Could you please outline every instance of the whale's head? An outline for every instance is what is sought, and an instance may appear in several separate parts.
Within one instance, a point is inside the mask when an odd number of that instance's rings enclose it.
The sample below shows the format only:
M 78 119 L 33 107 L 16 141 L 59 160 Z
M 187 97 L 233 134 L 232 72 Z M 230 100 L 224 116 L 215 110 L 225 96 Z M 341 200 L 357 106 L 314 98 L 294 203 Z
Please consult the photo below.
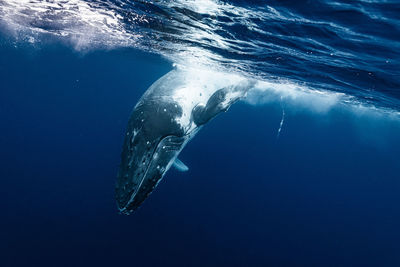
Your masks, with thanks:
M 116 190 L 116 196 L 118 207 L 121 213 L 128 214 L 136 209 L 148 196 L 162 178 L 186 143 L 190 138 L 191 134 L 183 130 L 180 124 L 176 123 L 176 117 L 182 116 L 182 108 L 173 102 L 169 102 L 146 100 L 148 101 L 141 101 L 135 108 L 129 120 L 123 147 L 121 158 L 121 162 L 117 179 Z

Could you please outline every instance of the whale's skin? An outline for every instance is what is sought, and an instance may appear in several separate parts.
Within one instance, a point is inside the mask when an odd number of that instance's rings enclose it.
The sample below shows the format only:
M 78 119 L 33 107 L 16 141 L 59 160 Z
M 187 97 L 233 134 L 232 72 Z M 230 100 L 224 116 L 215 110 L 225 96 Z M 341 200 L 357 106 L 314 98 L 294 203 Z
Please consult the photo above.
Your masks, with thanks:
M 232 104 L 245 95 L 250 86 L 248 80 L 232 75 L 217 76 L 207 71 L 201 75 L 197 72 L 174 69 L 155 82 L 144 94 L 135 106 L 128 121 L 121 157 L 121 161 L 117 177 L 116 190 L 116 198 L 118 207 L 121 213 L 128 214 L 137 209 L 158 184 L 186 144 L 198 131 L 205 124 L 219 113 L 228 109 Z M 207 84 L 204 79 L 210 76 L 216 80 L 213 84 Z

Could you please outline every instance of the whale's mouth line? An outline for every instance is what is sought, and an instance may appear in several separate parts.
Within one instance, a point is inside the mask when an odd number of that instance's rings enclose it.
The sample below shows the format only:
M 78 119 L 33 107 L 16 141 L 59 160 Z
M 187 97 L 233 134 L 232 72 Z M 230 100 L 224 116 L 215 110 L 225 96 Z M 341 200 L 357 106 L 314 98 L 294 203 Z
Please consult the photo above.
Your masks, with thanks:
M 155 146 L 151 154 L 151 160 L 148 161 L 147 164 L 144 174 L 143 174 L 139 184 L 138 184 L 131 194 L 130 198 L 129 199 L 123 207 L 119 207 L 120 214 L 121 213 L 129 213 L 134 210 L 129 210 L 129 206 L 134 202 L 135 198 L 140 190 L 145 179 L 148 173 L 153 160 L 154 160 L 154 155 L 158 149 L 160 145 L 161 142 L 165 139 L 169 137 L 179 137 L 175 135 L 166 135 L 162 137 L 161 137 Z M 164 172 L 163 170 L 161 177 L 158 179 L 160 180 L 166 171 L 168 169 L 164 167 Z
M 134 200 L 135 197 L 139 191 L 140 187 L 141 187 L 151 165 L 151 161 L 148 161 L 145 172 L 144 173 L 139 184 L 134 190 L 132 193 L 130 198 L 124 206 L 123 208 L 119 208 L 120 213 L 124 213 L 128 211 L 127 209 Z M 151 157 L 152 159 L 154 156 L 154 154 L 162 140 L 168 136 L 164 136 L 166 137 L 160 138 L 160 139 L 155 147 L 152 152 Z

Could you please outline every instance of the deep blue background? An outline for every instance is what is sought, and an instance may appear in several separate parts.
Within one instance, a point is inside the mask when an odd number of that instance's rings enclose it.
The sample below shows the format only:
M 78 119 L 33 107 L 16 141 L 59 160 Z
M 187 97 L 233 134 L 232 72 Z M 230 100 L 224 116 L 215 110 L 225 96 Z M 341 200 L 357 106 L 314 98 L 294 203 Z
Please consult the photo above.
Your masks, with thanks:
M 130 216 L 119 215 L 114 200 L 114 187 L 126 122 L 135 103 L 148 86 L 171 69 L 170 64 L 155 56 L 132 50 L 100 51 L 82 55 L 56 44 L 40 50 L 3 44 L 0 50 L 0 208 L 0 266 L 295 266 L 400 266 L 400 163 L 400 123 L 383 117 L 361 116 L 337 107 L 326 115 L 289 107 L 280 138 L 276 138 L 281 112 L 279 103 L 256 107 L 239 103 L 207 125 L 184 150 L 180 157 L 191 169 L 183 174 L 172 169 L 139 210 Z

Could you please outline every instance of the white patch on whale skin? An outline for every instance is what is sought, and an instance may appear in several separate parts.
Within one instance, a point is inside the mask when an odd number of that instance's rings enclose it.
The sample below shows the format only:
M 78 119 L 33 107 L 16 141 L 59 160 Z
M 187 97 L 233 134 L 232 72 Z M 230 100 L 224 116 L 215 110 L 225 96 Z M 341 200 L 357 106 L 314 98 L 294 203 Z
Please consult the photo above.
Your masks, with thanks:
M 245 78 L 235 74 L 226 73 L 204 69 L 194 68 L 178 68 L 175 74 L 180 82 L 180 83 L 175 89 L 172 94 L 172 99 L 179 104 L 182 109 L 182 116 L 175 118 L 176 121 L 185 131 L 190 132 L 196 126 L 191 120 L 191 115 L 192 111 L 197 105 L 201 104 L 205 105 L 211 96 L 218 90 L 231 86 L 235 86 L 246 80 Z M 223 105 L 228 106 L 230 102 L 230 99 L 235 99 L 244 95 L 245 91 L 238 90 L 232 92 L 222 104 Z

